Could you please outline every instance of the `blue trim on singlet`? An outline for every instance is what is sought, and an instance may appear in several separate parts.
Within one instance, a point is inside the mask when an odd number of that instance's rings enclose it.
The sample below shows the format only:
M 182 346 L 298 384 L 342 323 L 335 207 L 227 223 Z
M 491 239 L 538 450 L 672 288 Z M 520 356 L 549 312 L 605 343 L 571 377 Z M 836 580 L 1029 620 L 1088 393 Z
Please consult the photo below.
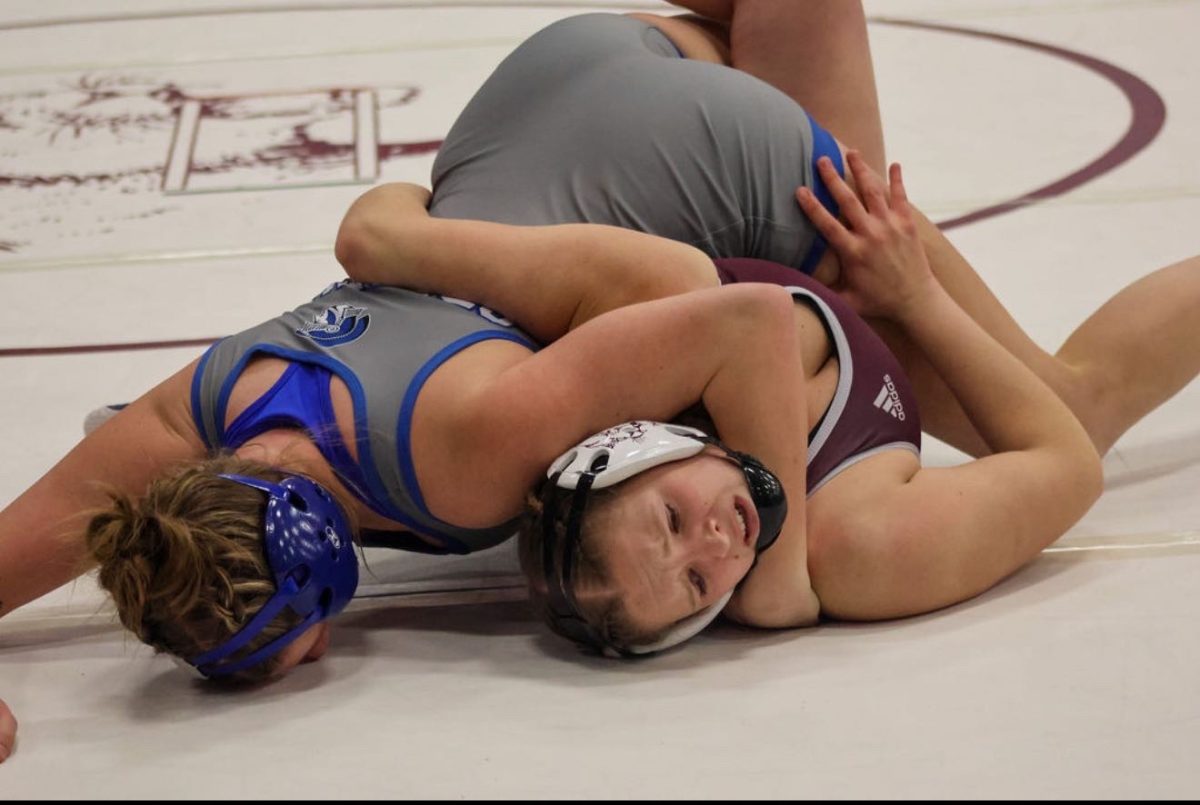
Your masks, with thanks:
M 397 450 L 402 476 L 413 501 L 424 514 L 438 522 L 443 522 L 430 513 L 423 499 L 412 460 L 410 439 L 412 418 L 419 393 L 429 376 L 451 357 L 467 347 L 484 340 L 500 339 L 515 342 L 527 348 L 537 349 L 528 340 L 513 333 L 486 330 L 472 333 L 462 337 L 443 348 L 426 362 L 414 376 L 406 392 L 397 420 Z
M 305 430 L 349 490 L 374 510 L 379 511 L 380 503 L 367 499 L 360 490 L 366 489 L 368 484 L 363 472 L 346 446 L 337 427 L 330 386 L 334 373 L 319 364 L 295 361 L 291 363 L 274 385 L 243 412 L 225 432 L 224 439 L 231 444 L 242 444 L 262 433 L 277 427 L 293 427 Z M 443 545 L 433 545 L 413 533 L 362 529 L 359 537 L 364 547 L 381 547 L 438 555 L 470 552 L 460 541 L 441 535 L 433 535 L 443 540 Z
M 257 344 L 247 349 L 227 375 L 217 399 L 215 418 L 221 444 L 229 444 L 234 436 L 250 438 L 270 428 L 257 428 L 252 434 L 244 422 L 276 402 L 275 397 L 282 393 L 281 404 L 293 403 L 298 410 L 290 411 L 271 410 L 264 421 L 273 427 L 284 423 L 298 425 L 306 431 L 355 497 L 379 514 L 401 523 L 412 531 L 442 541 L 441 548 L 396 532 L 395 547 L 421 552 L 467 554 L 472 552 L 470 546 L 454 537 L 417 522 L 393 504 L 373 459 L 367 422 L 366 395 L 355 373 L 335 358 L 269 344 Z M 431 374 L 450 357 L 469 346 L 487 340 L 508 340 L 534 350 L 538 347 L 518 334 L 484 329 L 468 335 L 443 348 L 425 364 L 410 383 L 403 400 L 396 436 L 402 479 L 415 505 L 437 524 L 454 527 L 430 513 L 421 495 L 413 464 L 405 449 L 409 448 L 412 411 L 421 387 Z M 284 393 L 285 386 L 297 378 L 297 364 L 310 371 L 315 366 L 342 380 L 351 394 L 355 420 L 355 438 L 360 459 L 355 463 L 337 428 L 327 380 L 319 384 L 318 400 L 306 399 L 304 386 Z M 233 387 L 249 360 L 263 354 L 293 362 L 274 385 L 252 404 L 227 429 L 222 426 Z M 201 375 L 199 366 L 193 384 L 193 413 L 200 410 L 199 382 Z M 319 418 L 316 426 L 306 417 L 313 413 Z M 309 373 L 307 380 L 320 379 Z
M 365 393 L 358 379 L 350 369 L 335 359 L 322 355 L 287 348 L 270 344 L 257 344 L 247 349 L 234 366 L 227 377 L 217 401 L 216 416 L 222 444 L 227 443 L 226 432 L 221 425 L 225 420 L 228 400 L 234 384 L 250 360 L 261 353 L 293 362 L 319 365 L 337 376 L 347 385 L 352 398 L 355 420 L 355 437 L 359 455 L 358 468 L 367 490 L 350 487 L 350 491 L 367 506 L 381 515 L 397 521 L 414 531 L 441 539 L 443 535 L 429 532 L 428 528 L 414 520 L 392 504 L 385 487 L 374 466 L 366 423 Z
M 339 477 L 351 490 L 364 488 L 365 480 L 362 471 L 342 439 L 338 429 L 330 389 L 333 374 L 324 367 L 311 363 L 292 362 L 272 387 L 243 411 L 224 433 L 224 441 L 229 444 L 241 445 L 258 435 L 274 428 L 295 427 L 305 430 Z
M 664 31 L 656 26 L 649 23 L 645 23 L 652 32 L 656 33 L 666 40 L 675 51 L 678 58 L 683 59 L 688 58 L 680 46 Z
M 815 121 L 812 116 L 805 112 L 810 122 L 813 136 L 813 150 L 811 162 L 814 179 L 812 191 L 821 204 L 836 218 L 839 214 L 840 208 L 829 189 L 821 178 L 816 165 L 820 157 L 829 156 L 840 176 L 845 176 L 845 168 L 841 153 L 835 138 Z M 824 237 L 814 229 L 814 241 L 799 270 L 810 275 L 825 252 L 828 245 Z

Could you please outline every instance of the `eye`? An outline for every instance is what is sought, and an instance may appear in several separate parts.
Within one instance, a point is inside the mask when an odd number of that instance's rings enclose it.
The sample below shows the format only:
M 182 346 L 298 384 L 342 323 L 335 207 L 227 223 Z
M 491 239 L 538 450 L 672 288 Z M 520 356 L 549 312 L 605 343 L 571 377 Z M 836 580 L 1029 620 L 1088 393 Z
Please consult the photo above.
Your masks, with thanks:
M 674 533 L 679 533 L 680 527 L 680 519 L 678 511 L 673 507 L 667 504 L 668 519 L 670 530 Z
M 701 574 L 693 570 L 689 570 L 689 579 L 696 588 L 702 597 L 706 595 L 707 587 L 705 580 Z

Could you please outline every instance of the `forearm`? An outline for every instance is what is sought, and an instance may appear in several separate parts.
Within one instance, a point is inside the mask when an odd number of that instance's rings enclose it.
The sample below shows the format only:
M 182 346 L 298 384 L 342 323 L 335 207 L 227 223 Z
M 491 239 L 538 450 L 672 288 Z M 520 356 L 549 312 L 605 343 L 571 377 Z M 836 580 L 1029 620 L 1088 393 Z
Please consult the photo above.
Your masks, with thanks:
M 358 199 L 343 218 L 335 246 L 335 255 L 350 278 L 360 282 L 384 284 L 467 299 L 504 311 L 517 290 L 503 282 L 507 269 L 518 261 L 528 260 L 531 254 L 549 253 L 552 242 L 545 227 L 516 227 L 484 221 L 432 218 L 428 212 L 429 191 L 417 185 L 398 183 L 377 186 Z
M 865 316 L 889 320 L 913 344 L 960 405 L 982 439 L 995 452 L 1030 449 L 1049 445 L 1079 451 L 1080 438 L 1091 449 L 1087 433 L 1059 397 L 1036 375 L 956 301 L 955 291 L 943 286 L 922 239 L 922 228 L 929 224 L 908 201 L 899 165 L 891 165 L 889 183 L 873 172 L 858 153 L 850 152 L 846 158 L 862 197 L 855 193 L 824 157 L 817 167 L 847 217 L 846 225 L 831 216 L 806 188 L 797 193 L 801 206 L 834 247 L 843 263 L 842 295 Z
M 767 628 L 784 628 L 813 625 L 820 615 L 820 602 L 812 586 L 808 568 L 806 507 L 808 415 L 804 402 L 808 392 L 795 335 L 791 297 L 780 309 L 779 339 L 764 342 L 761 338 L 743 338 L 744 343 L 737 343 L 738 332 L 731 333 L 726 343 L 729 359 L 705 392 L 703 402 L 724 441 L 755 456 L 775 473 L 787 491 L 789 511 L 781 535 L 731 601 L 727 615 L 745 624 Z
M 421 289 L 422 282 L 430 282 L 419 269 L 437 257 L 436 251 L 441 244 L 431 244 L 421 236 L 431 221 L 427 210 L 430 194 L 424 187 L 403 183 L 390 183 L 373 188 L 353 203 L 341 222 L 335 244 L 335 256 L 351 279 Z
M 983 439 L 994 452 L 1051 447 L 1094 454 L 1089 438 L 1076 418 L 1058 396 L 1029 369 L 975 322 L 936 281 L 931 281 L 928 293 L 897 322 L 918 347 L 922 349 L 933 367 L 944 380 Z
M 90 566 L 84 536 L 89 513 L 105 505 L 107 499 L 99 479 L 105 477 L 99 472 L 85 472 L 81 453 L 88 448 L 81 443 L 27 490 L 0 511 L 0 617 L 54 590 L 85 572 Z M 81 482 L 64 482 L 65 477 L 88 478 Z
M 720 284 L 710 260 L 691 246 L 639 232 L 594 224 L 567 224 L 548 226 L 518 226 L 480 221 L 431 218 L 424 207 L 423 189 L 408 185 L 384 185 L 365 194 L 348 212 L 338 235 L 337 257 L 353 280 L 394 285 L 471 300 L 493 308 L 545 343 L 603 313 L 621 307 Z
M 35 487 L 0 513 L 0 617 L 54 590 L 78 576 L 87 569 L 86 554 L 82 538 L 84 520 L 80 516 L 56 523 L 47 523 L 43 512 L 54 510 L 41 499 L 42 491 Z
M 87 549 L 85 533 L 91 516 L 110 505 L 109 490 L 137 497 L 165 469 L 202 458 L 207 452 L 191 422 L 189 400 L 192 374 L 198 362 L 193 361 L 86 437 L 41 478 L 0 513 L 0 614 L 6 613 L 53 590 L 88 570 L 92 563 Z

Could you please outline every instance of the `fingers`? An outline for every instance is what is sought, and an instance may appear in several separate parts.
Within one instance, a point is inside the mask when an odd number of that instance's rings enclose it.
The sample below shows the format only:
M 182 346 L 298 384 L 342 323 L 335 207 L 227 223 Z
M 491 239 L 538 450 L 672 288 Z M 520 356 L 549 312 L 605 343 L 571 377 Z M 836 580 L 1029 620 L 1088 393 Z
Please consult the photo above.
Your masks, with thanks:
M 803 210 L 818 230 L 843 257 L 850 255 L 864 242 L 876 242 L 887 239 L 889 232 L 909 236 L 912 232 L 912 218 L 900 165 L 894 162 L 890 167 L 887 180 L 874 171 L 857 151 L 847 151 L 846 161 L 856 184 L 856 191 L 839 175 L 831 160 L 824 156 L 818 160 L 818 171 L 839 206 L 846 225 L 829 213 L 808 188 L 797 189 L 796 196 Z
M 796 197 L 799 204 L 814 226 L 839 255 L 845 256 L 854 246 L 853 237 L 849 230 L 828 211 L 808 188 L 802 187 L 797 190 Z
M 870 217 L 866 209 L 854 191 L 841 176 L 828 157 L 821 157 L 818 161 L 817 166 L 820 177 L 839 206 L 840 212 L 853 229 L 857 230 L 866 225 Z
M 846 158 L 858 190 L 868 211 L 873 215 L 879 217 L 884 216 L 889 209 L 888 196 L 888 189 L 882 179 L 867 163 L 858 151 L 848 151 Z
M 900 230 L 908 237 L 919 237 L 916 222 L 916 217 L 909 202 L 900 164 L 894 162 L 889 169 L 889 178 L 892 210 L 898 222 Z

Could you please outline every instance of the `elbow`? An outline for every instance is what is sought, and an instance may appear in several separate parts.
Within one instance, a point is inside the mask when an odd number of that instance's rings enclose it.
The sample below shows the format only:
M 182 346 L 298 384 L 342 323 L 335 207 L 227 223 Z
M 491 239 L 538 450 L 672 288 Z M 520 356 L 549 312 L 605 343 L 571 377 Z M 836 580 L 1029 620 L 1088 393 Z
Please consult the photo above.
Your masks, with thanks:
M 742 333 L 764 345 L 772 344 L 782 347 L 794 344 L 794 302 L 790 292 L 781 286 L 762 284 L 744 284 L 728 288 L 738 288 L 744 295 L 740 309 L 742 316 Z
M 334 247 L 334 256 L 349 278 L 358 281 L 369 281 L 368 271 L 369 261 L 366 256 L 370 254 L 370 234 L 369 229 L 353 209 L 344 217 L 337 234 Z

